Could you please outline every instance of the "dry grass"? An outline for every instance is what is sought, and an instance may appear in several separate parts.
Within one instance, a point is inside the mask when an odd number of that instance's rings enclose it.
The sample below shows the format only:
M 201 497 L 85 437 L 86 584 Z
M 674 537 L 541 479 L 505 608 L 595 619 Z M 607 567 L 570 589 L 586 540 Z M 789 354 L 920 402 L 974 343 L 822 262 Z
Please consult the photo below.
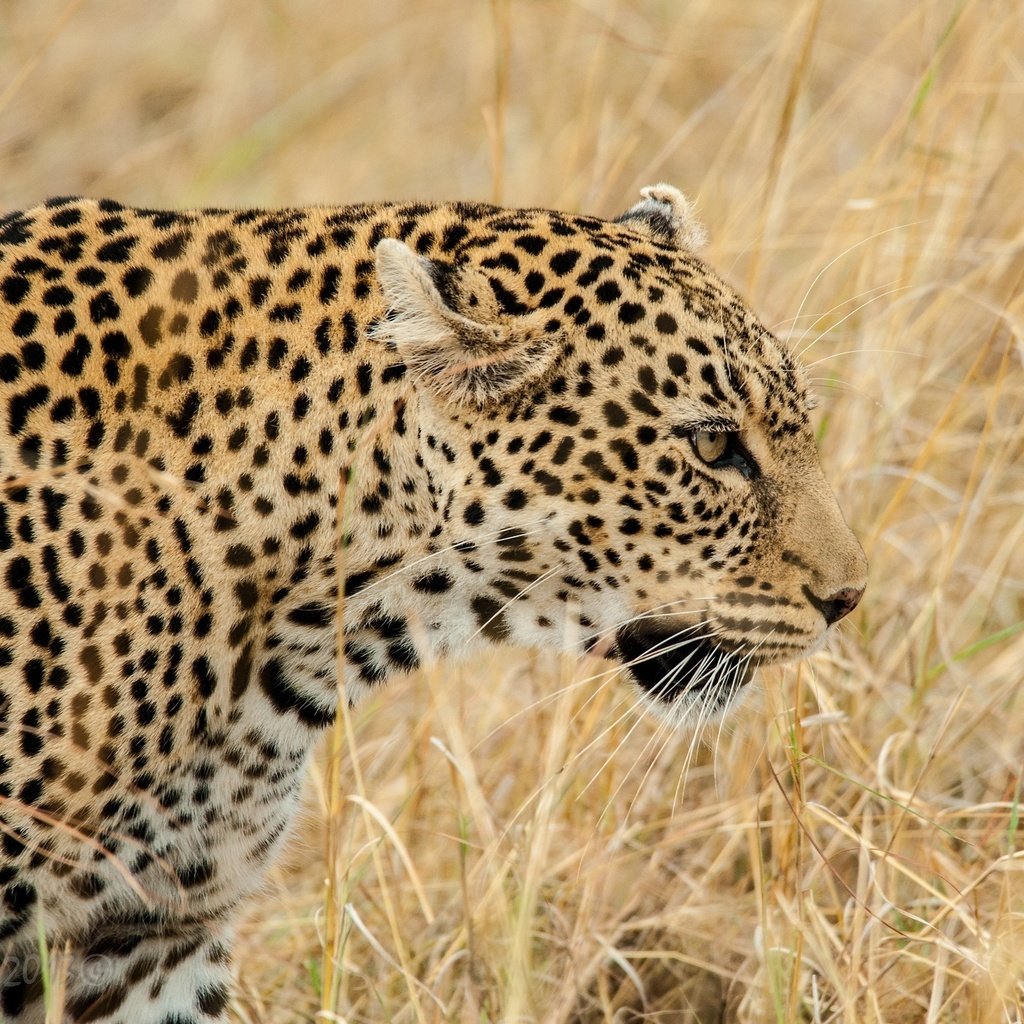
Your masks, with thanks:
M 1016 0 L 626 1 L 482 0 L 332 4 L 303 0 L 181 0 L 174 4 L 0 0 L 0 206 L 25 205 L 51 192 L 103 193 L 148 204 L 269 204 L 388 197 L 475 197 L 614 213 L 644 184 L 665 178 L 696 194 L 712 233 L 711 257 L 808 360 L 821 391 L 823 459 L 872 563 L 869 594 L 832 651 L 799 668 L 766 675 L 759 699 L 703 746 L 634 715 L 622 687 L 569 686 L 603 667 L 508 653 L 452 671 L 440 666 L 388 691 L 342 724 L 334 752 L 341 768 L 316 772 L 295 844 L 240 934 L 240 1022 L 344 1021 L 733 1022 L 1017 1022 L 1024 1007 L 1024 848 L 1018 834 L 1024 707 L 1018 695 L 1024 661 L 1024 378 L 1022 364 L 1024 29 Z

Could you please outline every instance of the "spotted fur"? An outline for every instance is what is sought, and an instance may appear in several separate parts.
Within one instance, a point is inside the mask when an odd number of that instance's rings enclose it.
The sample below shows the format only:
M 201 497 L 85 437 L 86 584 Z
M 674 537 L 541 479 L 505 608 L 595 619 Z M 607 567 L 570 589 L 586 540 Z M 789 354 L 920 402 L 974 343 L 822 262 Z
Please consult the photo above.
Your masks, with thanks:
M 222 1020 L 229 987 L 230 922 L 285 838 L 311 748 L 336 714 L 338 622 L 343 622 L 344 689 L 349 700 L 434 656 L 463 656 L 488 643 L 599 650 L 625 663 L 641 696 L 664 715 L 726 707 L 757 665 L 810 653 L 864 588 L 865 564 L 817 464 L 802 370 L 695 251 L 701 236 L 687 201 L 669 186 L 655 186 L 619 220 L 471 204 L 391 204 L 282 210 L 164 212 L 63 198 L 0 220 L 0 942 L 0 1012 L 7 1021 L 42 1021 L 42 984 L 22 969 L 42 924 L 49 947 L 69 951 L 67 1014 L 71 1021 L 177 1024 Z

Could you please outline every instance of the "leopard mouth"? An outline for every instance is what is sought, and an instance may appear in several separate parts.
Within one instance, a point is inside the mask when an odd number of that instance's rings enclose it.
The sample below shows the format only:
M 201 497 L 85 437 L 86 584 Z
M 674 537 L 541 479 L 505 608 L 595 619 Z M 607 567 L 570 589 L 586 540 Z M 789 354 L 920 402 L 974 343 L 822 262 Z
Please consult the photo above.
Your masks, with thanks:
M 634 624 L 618 629 L 616 636 L 617 649 L 624 666 L 647 695 L 660 703 L 672 704 L 681 699 L 687 701 L 711 701 L 718 705 L 725 705 L 737 691 L 749 682 L 756 667 L 756 659 L 728 649 L 704 636 L 692 637 L 693 627 L 680 629 L 640 627 Z

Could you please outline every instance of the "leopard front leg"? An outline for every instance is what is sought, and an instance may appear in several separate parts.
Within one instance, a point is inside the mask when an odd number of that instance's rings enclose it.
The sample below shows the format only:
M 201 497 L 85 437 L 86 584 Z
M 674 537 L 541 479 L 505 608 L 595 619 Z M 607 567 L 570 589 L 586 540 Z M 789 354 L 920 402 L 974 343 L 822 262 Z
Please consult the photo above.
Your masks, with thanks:
M 44 986 L 38 955 L 9 953 L 5 958 L 0 986 L 0 1019 L 9 1024 L 43 1024 L 47 1021 L 86 1024 L 217 1024 L 226 1020 L 225 1010 L 232 979 L 230 956 L 230 937 L 223 927 L 196 926 L 153 934 L 151 930 L 113 929 L 95 937 L 85 945 L 63 951 L 56 948 L 50 960 L 48 985 Z

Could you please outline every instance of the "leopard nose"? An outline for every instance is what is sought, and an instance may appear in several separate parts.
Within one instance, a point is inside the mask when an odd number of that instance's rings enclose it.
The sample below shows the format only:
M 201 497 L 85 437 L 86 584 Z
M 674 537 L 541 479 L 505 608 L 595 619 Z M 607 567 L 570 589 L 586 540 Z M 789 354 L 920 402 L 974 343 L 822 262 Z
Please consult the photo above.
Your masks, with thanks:
M 839 590 L 827 598 L 823 599 L 814 595 L 810 588 L 805 586 L 804 592 L 810 604 L 820 612 L 829 626 L 840 620 L 855 609 L 863 596 L 864 588 L 845 587 Z

